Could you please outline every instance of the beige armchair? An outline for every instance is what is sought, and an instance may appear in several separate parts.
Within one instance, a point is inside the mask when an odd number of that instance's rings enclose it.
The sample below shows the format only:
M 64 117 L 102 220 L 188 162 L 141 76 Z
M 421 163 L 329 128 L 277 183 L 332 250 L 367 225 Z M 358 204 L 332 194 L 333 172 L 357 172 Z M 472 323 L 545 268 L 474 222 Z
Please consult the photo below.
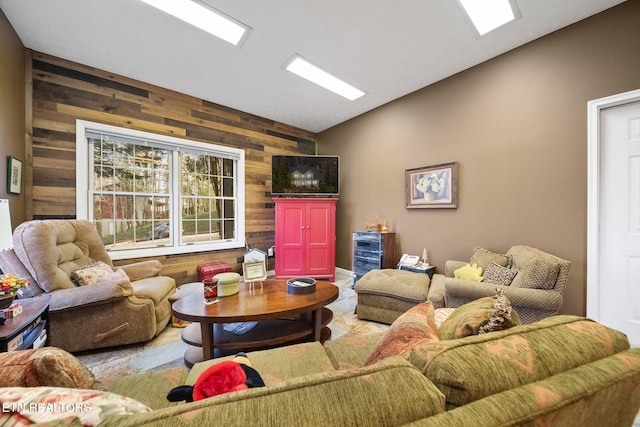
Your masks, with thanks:
M 498 259 L 508 259 L 510 269 L 518 272 L 509 286 L 453 278 L 455 270 L 473 261 L 485 261 L 482 267 L 486 269 L 486 263 L 491 261 L 492 254 L 488 251 L 481 252 L 475 260 L 473 254 L 470 261 L 454 261 L 450 260 L 445 263 L 445 275 L 436 274 L 432 280 L 428 299 L 432 301 L 436 307 L 457 307 L 483 297 L 496 295 L 496 288 L 502 289 L 519 315 L 523 323 L 531 323 L 557 314 L 563 302 L 563 296 L 568 278 L 571 262 L 529 246 L 521 245 L 510 248 L 505 255 L 493 254 Z
M 114 266 L 95 227 L 91 222 L 83 220 L 43 220 L 25 222 L 14 229 L 13 238 L 15 257 L 9 250 L 3 253 L 2 270 L 20 268 L 16 264 L 20 262 L 32 278 L 29 290 L 31 295 L 45 293 L 51 295 L 50 310 L 50 344 L 70 352 L 142 342 L 150 340 L 165 328 L 171 317 L 171 309 L 168 297 L 175 292 L 175 282 L 173 278 L 158 275 L 162 267 L 159 261 L 146 261 L 119 267 L 127 274 L 118 279 L 116 274 L 113 279 L 79 287 L 71 278 L 73 272 L 101 261 L 109 266 Z

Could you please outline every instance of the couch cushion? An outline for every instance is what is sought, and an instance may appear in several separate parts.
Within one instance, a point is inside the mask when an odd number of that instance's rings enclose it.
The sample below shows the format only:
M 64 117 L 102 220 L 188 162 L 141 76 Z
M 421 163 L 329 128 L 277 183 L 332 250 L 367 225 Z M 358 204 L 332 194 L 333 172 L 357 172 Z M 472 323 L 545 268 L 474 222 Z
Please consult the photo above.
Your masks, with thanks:
M 61 349 L 53 347 L 43 347 L 43 348 L 0 353 L 0 387 L 9 387 L 13 386 L 26 387 L 45 386 L 79 388 L 91 388 L 95 379 L 93 373 L 71 354 Z
M 516 311 L 512 309 L 507 297 L 501 294 L 491 297 L 484 297 L 461 306 L 452 312 L 441 325 L 439 329 L 440 339 L 447 340 L 462 338 L 471 335 L 476 335 L 485 332 L 492 332 L 497 330 L 506 329 L 521 323 L 519 316 Z
M 524 245 L 511 247 L 508 252 L 513 258 L 513 267 L 519 271 L 510 286 L 516 287 L 536 289 L 553 289 L 560 270 L 560 264 L 556 258 L 543 252 Z
M 264 350 L 248 352 L 247 355 L 252 367 L 260 373 L 266 385 L 272 385 L 293 378 L 310 374 L 335 370 L 322 345 L 318 342 L 309 342 Z M 234 355 L 197 363 L 193 366 L 186 381 L 187 385 L 193 385 L 200 374 L 210 366 L 221 361 L 234 359 Z
M 532 324 L 521 325 L 502 331 L 418 346 L 413 349 L 409 356 L 409 361 L 420 370 L 447 396 L 447 402 L 450 407 L 461 406 L 486 396 L 546 378 L 550 376 L 617 353 L 629 348 L 629 342 L 624 334 L 588 319 L 576 316 L 562 315 L 548 318 Z
M 469 262 L 472 264 L 476 264 L 485 270 L 489 264 L 493 262 L 499 265 L 507 268 L 511 268 L 512 264 L 512 256 L 508 254 L 500 254 L 481 247 L 476 247 L 473 251 L 472 255 Z
M 325 342 L 324 347 L 327 354 L 333 365 L 336 370 L 362 367 L 374 349 L 385 336 L 387 332 L 380 332 L 362 333 L 358 331 L 353 331 L 334 339 Z
M 400 356 L 406 358 L 413 347 L 423 343 L 439 340 L 438 330 L 435 324 L 435 317 L 433 304 L 429 301 L 417 305 L 409 310 L 394 321 L 386 335 L 373 351 L 364 364 L 369 365 L 391 356 Z

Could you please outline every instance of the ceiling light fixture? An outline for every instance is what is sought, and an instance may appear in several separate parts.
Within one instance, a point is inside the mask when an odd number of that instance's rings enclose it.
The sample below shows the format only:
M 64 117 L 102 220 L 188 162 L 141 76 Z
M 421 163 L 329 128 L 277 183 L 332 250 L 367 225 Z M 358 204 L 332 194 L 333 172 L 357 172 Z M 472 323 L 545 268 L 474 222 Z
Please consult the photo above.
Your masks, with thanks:
M 458 0 L 460 4 L 473 24 L 480 36 L 481 36 L 507 23 L 516 19 L 517 15 L 517 10 L 513 1 L 507 0 Z
M 297 54 L 295 54 L 290 60 L 285 63 L 283 67 L 287 70 L 293 73 L 352 101 L 357 99 L 366 94 L 365 93 L 322 69 L 308 60 Z
M 140 0 L 166 13 L 186 22 L 234 45 L 239 46 L 243 43 L 250 31 L 249 27 L 213 8 L 198 1 L 186 0 Z

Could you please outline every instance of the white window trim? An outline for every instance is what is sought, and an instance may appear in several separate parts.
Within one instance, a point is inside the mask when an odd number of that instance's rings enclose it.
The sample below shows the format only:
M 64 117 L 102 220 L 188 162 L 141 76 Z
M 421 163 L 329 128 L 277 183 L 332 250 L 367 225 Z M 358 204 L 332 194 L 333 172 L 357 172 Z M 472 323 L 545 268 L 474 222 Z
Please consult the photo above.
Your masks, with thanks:
M 82 120 L 76 120 L 76 218 L 89 220 L 90 209 L 92 209 L 89 185 L 89 149 L 86 137 L 86 132 L 91 131 L 120 134 L 125 136 L 209 151 L 220 151 L 238 156 L 236 181 L 237 185 L 236 228 L 235 239 L 225 239 L 205 244 L 195 244 L 179 245 L 179 238 L 174 239 L 174 245 L 131 249 L 132 250 L 120 249 L 108 252 L 113 260 L 199 252 L 239 248 L 245 248 L 245 179 L 244 150 L 196 141 L 135 130 Z M 177 229 L 179 221 L 175 220 L 174 236 L 178 236 Z M 175 180 L 172 180 L 173 189 L 175 190 Z M 177 202 L 177 198 L 172 197 Z

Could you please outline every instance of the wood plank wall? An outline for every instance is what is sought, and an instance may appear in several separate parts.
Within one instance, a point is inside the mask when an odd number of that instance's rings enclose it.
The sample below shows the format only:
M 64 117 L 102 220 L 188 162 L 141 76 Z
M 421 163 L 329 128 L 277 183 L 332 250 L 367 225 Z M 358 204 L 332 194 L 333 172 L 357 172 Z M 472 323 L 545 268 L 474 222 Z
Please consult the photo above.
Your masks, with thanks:
M 26 100 L 32 110 L 32 116 L 27 118 L 32 128 L 27 137 L 27 158 L 25 164 L 25 184 L 30 187 L 26 193 L 29 197 L 27 209 L 29 217 L 35 219 L 58 218 L 75 218 L 76 209 L 75 178 L 76 120 L 81 119 L 128 128 L 238 148 L 245 150 L 245 170 L 246 235 L 249 246 L 265 250 L 274 244 L 274 211 L 270 193 L 271 155 L 276 154 L 315 154 L 316 134 L 179 93 L 37 52 L 29 52 L 31 56 L 31 79 L 27 78 L 27 96 L 32 91 L 32 98 Z M 240 273 L 243 249 L 156 257 L 163 263 L 162 274 L 174 277 L 178 285 L 197 280 L 197 264 L 213 261 L 225 261 Z

